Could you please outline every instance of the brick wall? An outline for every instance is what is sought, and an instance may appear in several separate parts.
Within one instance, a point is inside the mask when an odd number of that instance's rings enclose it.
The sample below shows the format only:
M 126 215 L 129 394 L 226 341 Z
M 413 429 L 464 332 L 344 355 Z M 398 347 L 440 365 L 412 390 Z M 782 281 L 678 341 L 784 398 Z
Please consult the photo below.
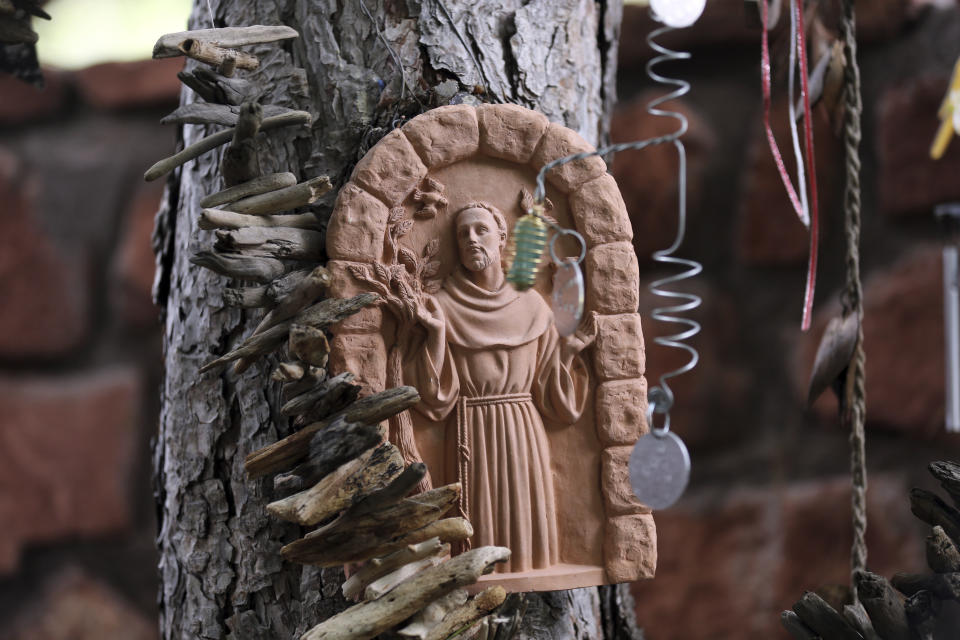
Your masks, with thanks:
M 174 148 L 174 132 L 157 121 L 177 104 L 179 87 L 175 75 L 181 61 L 105 64 L 72 73 L 47 70 L 47 90 L 41 91 L 0 75 L 0 397 L 0 620 L 0 638 L 156 638 L 156 562 L 149 440 L 156 430 L 161 347 L 157 313 L 149 297 L 154 268 L 150 235 L 163 184 L 143 184 L 142 169 Z
M 156 637 L 154 523 L 148 440 L 156 428 L 161 340 L 149 294 L 153 263 L 148 237 L 161 191 L 141 181 L 142 169 L 173 148 L 174 133 L 156 122 L 176 104 L 175 61 L 103 65 L 75 73 L 48 72 L 49 88 L 40 94 L 3 76 L 0 85 L 0 452 L 0 637 L 87 638 Z M 760 129 L 759 34 L 743 25 L 742 0 L 710 0 L 705 18 L 680 38 L 695 58 L 674 68 L 694 83 L 680 107 L 689 117 L 690 214 L 688 239 L 681 253 L 703 260 L 706 272 L 687 286 L 704 297 L 699 369 L 677 380 L 673 427 L 690 445 L 693 467 L 690 491 L 676 507 L 658 514 L 660 565 L 656 581 L 635 585 L 639 619 L 651 640 L 784 637 L 777 616 L 807 589 L 845 581 L 850 541 L 847 444 L 830 397 L 805 411 L 802 396 L 817 342 L 843 283 L 842 156 L 823 112 L 814 113 L 823 231 L 815 326 L 808 336 L 799 331 L 807 239 L 783 192 Z M 938 231 L 931 207 L 960 196 L 960 142 L 937 164 L 926 159 L 938 107 L 960 40 L 960 10 L 925 11 L 920 0 L 886 0 L 861 7 L 862 63 L 864 90 L 863 257 L 866 315 L 870 567 L 881 573 L 922 569 L 922 527 L 910 516 L 906 493 L 911 484 L 928 485 L 923 467 L 931 460 L 958 456 L 958 440 L 943 433 L 942 313 Z M 656 278 L 649 254 L 669 244 L 675 228 L 674 160 L 666 148 L 617 156 L 614 169 L 632 216 L 643 281 Z M 620 95 L 613 133 L 620 140 L 656 134 L 663 124 L 644 114 L 643 105 L 656 91 L 643 74 L 647 20 L 630 8 L 624 22 Z M 664 329 L 645 319 L 649 380 L 677 365 L 676 355 L 651 342 Z M 789 150 L 782 99 L 774 105 L 781 147 Z M 647 314 L 657 301 L 643 289 L 640 312 Z

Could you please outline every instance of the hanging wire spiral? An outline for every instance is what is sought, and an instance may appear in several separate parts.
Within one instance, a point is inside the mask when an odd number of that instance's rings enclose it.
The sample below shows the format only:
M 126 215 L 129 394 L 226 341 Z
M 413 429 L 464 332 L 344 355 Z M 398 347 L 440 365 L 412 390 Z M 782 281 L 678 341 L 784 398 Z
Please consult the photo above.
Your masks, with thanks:
M 679 325 L 683 329 L 671 335 L 654 338 L 654 342 L 662 347 L 682 349 L 690 355 L 689 361 L 681 367 L 661 375 L 658 385 L 648 391 L 648 420 L 654 433 L 665 434 L 670 426 L 669 412 L 673 405 L 674 397 L 667 380 L 693 370 L 699 362 L 699 351 L 686 341 L 698 334 L 701 328 L 698 322 L 682 315 L 699 307 L 702 301 L 699 296 L 675 290 L 671 286 L 702 273 L 702 266 L 699 262 L 674 255 L 683 242 L 686 230 L 686 157 L 684 145 L 680 139 L 688 129 L 688 121 L 683 114 L 658 108 L 661 104 L 685 96 L 690 90 L 689 82 L 660 75 L 653 68 L 664 62 L 689 59 L 690 53 L 670 50 L 657 43 L 654 39 L 675 29 L 671 27 L 660 27 L 647 36 L 648 45 L 659 54 L 646 63 L 646 74 L 655 82 L 677 88 L 650 102 L 645 110 L 652 115 L 672 118 L 678 121 L 679 127 L 672 133 L 644 140 L 614 144 L 589 152 L 584 152 L 560 158 L 546 164 L 537 174 L 534 201 L 539 204 L 545 199 L 545 176 L 548 171 L 560 165 L 598 155 L 607 156 L 624 150 L 638 150 L 665 143 L 672 143 L 678 152 L 678 226 L 674 242 L 667 248 L 653 253 L 653 260 L 658 263 L 683 267 L 681 272 L 652 282 L 647 289 L 656 295 L 678 302 L 674 305 L 657 307 L 650 314 L 655 321 Z M 658 428 L 653 428 L 652 413 L 664 414 L 664 424 Z

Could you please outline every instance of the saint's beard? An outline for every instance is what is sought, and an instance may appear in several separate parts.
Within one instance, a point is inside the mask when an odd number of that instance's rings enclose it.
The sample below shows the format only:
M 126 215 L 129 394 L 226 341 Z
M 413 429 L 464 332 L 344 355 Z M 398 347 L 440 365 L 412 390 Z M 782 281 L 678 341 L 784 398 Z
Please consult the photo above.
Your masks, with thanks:
M 492 260 L 490 255 L 486 248 L 479 246 L 477 251 L 471 250 L 468 254 L 465 261 L 465 265 L 470 271 L 477 272 L 485 270 L 490 265 Z

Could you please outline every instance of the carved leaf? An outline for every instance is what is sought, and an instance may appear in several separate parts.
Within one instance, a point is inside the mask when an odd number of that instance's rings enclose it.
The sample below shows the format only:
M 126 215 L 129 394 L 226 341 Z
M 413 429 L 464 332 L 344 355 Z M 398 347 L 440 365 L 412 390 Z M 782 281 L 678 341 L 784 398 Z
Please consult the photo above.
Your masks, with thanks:
M 437 209 L 433 205 L 428 205 L 419 209 L 414 215 L 415 218 L 422 219 L 430 219 L 435 217 L 437 213 Z
M 432 261 L 425 266 L 422 273 L 422 278 L 427 279 L 434 278 L 439 272 L 440 266 L 441 266 L 439 261 Z
M 403 219 L 405 212 L 403 207 L 395 207 L 390 210 L 388 220 L 389 223 L 396 223 Z
M 438 293 L 441 288 L 442 284 L 441 279 L 435 279 L 431 280 L 427 280 L 424 284 L 423 288 L 425 292 L 432 294 Z
M 365 266 L 357 265 L 349 265 L 348 268 L 349 273 L 355 278 L 362 281 L 366 281 L 370 279 L 369 269 Z
M 400 262 L 407 266 L 408 269 L 415 272 L 417 268 L 417 259 L 415 253 L 408 248 L 402 247 L 399 252 L 399 258 Z
M 433 178 L 427 177 L 424 182 L 427 189 L 431 191 L 439 192 L 443 192 L 445 188 L 443 184 Z
M 409 232 L 413 225 L 413 220 L 404 220 L 396 224 L 396 234 L 398 237 L 404 235 Z
M 439 251 L 439 238 L 434 238 L 428 242 L 423 251 L 423 257 L 427 259 L 433 258 Z
M 382 263 L 378 262 L 374 262 L 373 265 L 378 278 L 385 283 L 390 281 L 390 275 L 386 267 Z

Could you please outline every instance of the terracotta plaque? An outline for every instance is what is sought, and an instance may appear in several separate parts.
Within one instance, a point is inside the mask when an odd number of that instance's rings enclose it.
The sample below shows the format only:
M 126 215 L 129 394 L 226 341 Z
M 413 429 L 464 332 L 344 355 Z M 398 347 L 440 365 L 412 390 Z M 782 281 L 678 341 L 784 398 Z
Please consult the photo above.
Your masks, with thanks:
M 549 214 L 562 226 L 578 230 L 588 241 L 583 275 L 586 304 L 583 322 L 572 335 L 560 336 L 551 309 L 553 270 L 545 266 L 534 288 L 520 294 L 504 281 L 503 258 L 513 224 L 530 202 L 537 170 L 555 158 L 592 148 L 577 134 L 535 112 L 513 105 L 457 105 L 431 110 L 386 136 L 363 158 L 339 196 L 326 234 L 333 297 L 374 290 L 385 299 L 380 308 L 365 310 L 336 327 L 331 356 L 332 369 L 351 370 L 371 390 L 403 384 L 415 385 L 423 398 L 416 408 L 390 421 L 387 434 L 408 459 L 427 462 L 433 487 L 457 481 L 464 487 L 458 509 L 475 527 L 471 546 L 500 545 L 511 548 L 511 561 L 481 580 L 481 587 L 495 582 L 512 591 L 569 589 L 652 577 L 656 561 L 656 535 L 650 510 L 631 497 L 625 446 L 647 431 L 643 395 L 615 392 L 645 388 L 643 342 L 637 307 L 639 281 L 629 219 L 617 187 L 598 156 L 567 164 L 547 174 Z M 556 250 L 560 257 L 580 254 L 575 240 L 561 239 Z

